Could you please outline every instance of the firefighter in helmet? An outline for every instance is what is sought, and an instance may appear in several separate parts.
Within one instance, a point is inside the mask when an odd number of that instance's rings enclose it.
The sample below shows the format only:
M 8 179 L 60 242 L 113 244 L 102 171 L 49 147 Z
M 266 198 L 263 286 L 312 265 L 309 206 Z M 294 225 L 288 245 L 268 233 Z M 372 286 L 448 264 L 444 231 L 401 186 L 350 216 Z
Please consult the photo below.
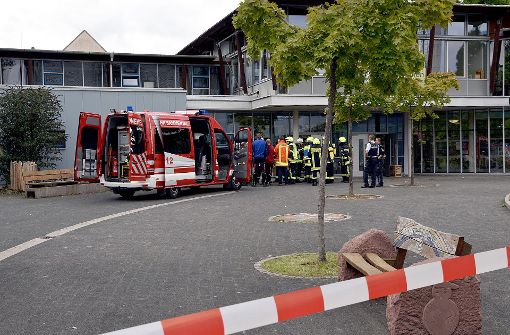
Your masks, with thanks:
M 310 150 L 311 164 L 311 170 L 312 174 L 311 178 L 312 182 L 312 186 L 316 186 L 318 183 L 318 175 L 320 170 L 321 164 L 322 151 L 321 142 L 318 138 L 314 138 L 313 143 Z
M 289 147 L 288 159 L 289 163 L 289 181 L 292 185 L 296 183 L 297 162 L 299 159 L 296 143 L 295 145 L 293 137 L 290 136 L 285 138 L 285 140 Z
M 304 176 L 304 180 L 309 183 L 311 182 L 311 165 L 312 167 L 310 152 L 314 137 L 310 136 L 306 139 L 306 144 L 303 148 L 303 158 Z
M 336 154 L 336 147 L 334 143 L 330 141 L 328 148 L 327 162 L 326 169 L 326 183 L 333 183 L 334 181 L 334 158 Z
M 301 179 L 303 168 L 304 155 L 303 148 L 303 139 L 299 137 L 296 141 L 296 145 L 298 153 L 298 158 L 296 168 L 296 181 L 297 183 L 301 183 Z
M 349 145 L 345 137 L 340 137 L 339 142 L 340 143 L 339 148 L 340 159 L 341 169 L 342 182 L 346 183 L 349 182 L 350 168 L 350 150 Z

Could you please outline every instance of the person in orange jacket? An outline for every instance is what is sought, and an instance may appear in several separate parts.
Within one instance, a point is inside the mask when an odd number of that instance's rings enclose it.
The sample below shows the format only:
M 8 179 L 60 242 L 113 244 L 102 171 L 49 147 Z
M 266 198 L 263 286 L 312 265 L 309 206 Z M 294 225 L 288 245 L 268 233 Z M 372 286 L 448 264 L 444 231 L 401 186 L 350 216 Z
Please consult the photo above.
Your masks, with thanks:
M 282 177 L 284 177 L 285 184 L 288 185 L 288 176 L 289 178 L 288 167 L 289 164 L 288 159 L 289 151 L 289 147 L 285 140 L 285 136 L 280 136 L 279 141 L 274 150 L 275 156 L 275 162 L 276 170 L 278 177 L 278 184 L 282 186 Z

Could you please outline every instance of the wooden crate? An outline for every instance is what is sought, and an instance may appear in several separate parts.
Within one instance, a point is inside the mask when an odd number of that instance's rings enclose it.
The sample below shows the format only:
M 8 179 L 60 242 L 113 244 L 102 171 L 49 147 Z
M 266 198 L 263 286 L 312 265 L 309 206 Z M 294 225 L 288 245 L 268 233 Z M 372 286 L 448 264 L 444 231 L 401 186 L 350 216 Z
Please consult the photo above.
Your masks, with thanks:
M 393 176 L 398 177 L 402 177 L 402 166 L 400 165 L 390 165 L 390 175 Z

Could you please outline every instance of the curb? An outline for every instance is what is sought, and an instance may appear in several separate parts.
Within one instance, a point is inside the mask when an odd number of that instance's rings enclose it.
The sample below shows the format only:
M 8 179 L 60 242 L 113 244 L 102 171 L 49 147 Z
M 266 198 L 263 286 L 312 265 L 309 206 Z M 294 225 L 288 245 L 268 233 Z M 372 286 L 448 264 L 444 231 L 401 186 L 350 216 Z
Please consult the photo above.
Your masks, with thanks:
M 507 196 L 506 194 L 505 201 L 504 199 L 506 207 L 510 210 L 510 194 L 508 194 Z

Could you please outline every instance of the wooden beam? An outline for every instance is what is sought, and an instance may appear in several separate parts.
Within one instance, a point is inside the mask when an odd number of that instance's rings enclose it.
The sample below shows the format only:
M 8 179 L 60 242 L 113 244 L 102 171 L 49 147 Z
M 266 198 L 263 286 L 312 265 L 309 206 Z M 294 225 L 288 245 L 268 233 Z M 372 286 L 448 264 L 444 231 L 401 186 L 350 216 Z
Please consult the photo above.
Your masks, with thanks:
M 225 64 L 223 58 L 220 44 L 217 45 L 218 49 L 218 55 L 220 67 L 220 86 L 222 91 L 221 94 L 223 95 L 227 95 L 227 89 L 225 77 Z
M 382 271 L 381 271 L 367 262 L 360 254 L 356 253 L 341 253 L 341 256 L 343 256 L 348 264 L 366 276 L 369 275 L 373 275 L 382 273 Z
M 434 50 L 435 32 L 436 28 L 437 27 L 433 26 L 430 31 L 429 43 L 428 58 L 426 72 L 427 77 L 432 71 L 433 56 Z
M 490 95 L 494 95 L 496 81 L 497 77 L 497 71 L 499 66 L 499 62 L 501 46 L 500 32 L 502 24 L 503 18 L 500 18 L 496 24 L 494 35 L 494 45 L 493 56 L 491 64 L 490 75 Z
M 238 58 L 239 67 L 240 67 L 239 71 L 240 75 L 240 84 L 243 90 L 244 94 L 248 94 L 246 78 L 245 73 L 244 59 L 242 56 L 241 46 L 240 37 L 240 32 L 236 33 L 236 42 Z

